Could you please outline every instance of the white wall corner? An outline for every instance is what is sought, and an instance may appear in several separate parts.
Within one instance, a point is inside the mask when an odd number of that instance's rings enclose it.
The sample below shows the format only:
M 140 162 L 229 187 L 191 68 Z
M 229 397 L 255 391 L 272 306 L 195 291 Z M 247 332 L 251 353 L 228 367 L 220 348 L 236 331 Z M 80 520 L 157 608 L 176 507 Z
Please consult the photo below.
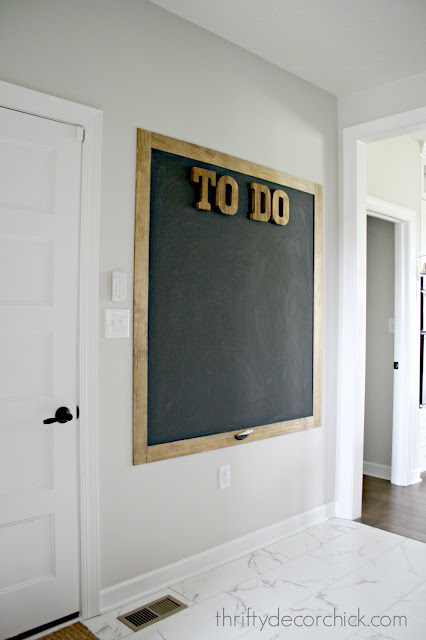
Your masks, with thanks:
M 303 530 L 325 521 L 334 516 L 334 503 L 331 502 L 257 531 L 158 569 L 106 588 L 101 591 L 101 612 L 104 613 L 131 602 L 157 590 L 163 589 L 176 582 L 248 554 Z

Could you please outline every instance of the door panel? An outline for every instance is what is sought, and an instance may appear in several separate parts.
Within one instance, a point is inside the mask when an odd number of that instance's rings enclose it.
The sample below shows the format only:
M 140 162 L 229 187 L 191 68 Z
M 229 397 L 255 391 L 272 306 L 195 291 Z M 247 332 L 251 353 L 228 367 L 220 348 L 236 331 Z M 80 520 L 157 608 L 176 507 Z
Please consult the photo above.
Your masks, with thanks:
M 3 570 L 0 576 L 0 591 L 13 589 L 54 576 L 54 555 L 53 551 L 54 529 L 54 515 L 49 515 L 9 524 L 0 528 L 0 548 L 9 549 L 16 545 L 20 546 L 21 552 L 18 560 L 12 555 L 6 554 Z M 27 543 L 31 539 L 31 546 Z
M 76 418 L 79 207 L 80 203 L 81 144 L 76 138 L 75 127 L 0 108 L 0 484 L 0 639 L 6 638 L 66 616 L 79 610 L 77 469 L 76 439 L 78 422 Z M 43 424 L 43 420 L 52 417 L 59 406 L 68 406 L 75 419 L 66 423 Z
M 53 488 L 53 471 L 52 456 L 53 436 L 51 428 L 45 427 L 14 430 L 1 429 L 0 434 L 0 491 L 2 495 L 7 495 L 11 497 L 22 492 L 35 491 L 42 489 Z M 23 466 L 27 470 L 24 475 L 21 471 Z M 20 464 L 16 465 L 16 459 L 20 459 Z
M 3 262 L 8 265 L 8 270 L 0 273 L 0 303 L 45 304 L 51 303 L 51 287 L 50 276 L 53 264 L 53 243 L 46 239 L 26 237 L 16 237 L 0 234 L 0 252 Z M 10 272 L 14 274 L 13 281 L 10 276 Z
M 48 213 L 53 213 L 53 208 L 55 189 L 55 172 L 56 158 L 55 149 L 44 145 L 36 144 L 34 140 L 30 141 L 21 139 L 8 140 L 6 136 L 1 140 L 2 156 L 6 161 L 2 165 L 0 184 L 1 201 L 3 206 L 8 206 L 35 213 L 39 212 Z M 24 114 L 24 118 L 32 117 Z M 19 182 L 15 179 L 19 175 Z M 41 142 L 45 142 L 42 138 Z

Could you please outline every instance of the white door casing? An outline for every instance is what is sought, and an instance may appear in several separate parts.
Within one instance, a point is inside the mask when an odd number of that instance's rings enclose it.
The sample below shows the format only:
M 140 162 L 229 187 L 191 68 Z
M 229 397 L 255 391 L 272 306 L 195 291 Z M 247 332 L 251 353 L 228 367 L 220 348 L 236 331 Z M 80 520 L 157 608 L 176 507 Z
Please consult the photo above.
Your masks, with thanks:
M 99 534 L 98 529 L 99 507 L 98 484 L 98 310 L 100 197 L 102 130 L 102 112 L 97 109 L 0 81 L 0 106 L 49 119 L 84 127 L 84 143 L 82 147 L 82 162 L 79 245 L 80 251 L 80 278 L 78 350 L 80 367 L 78 383 L 78 395 L 80 399 L 80 412 L 78 442 L 79 474 L 79 515 L 80 615 L 84 619 L 98 614 L 100 582 L 99 573 Z
M 0 113 L 0 308 L 0 544 L 0 637 L 5 638 L 79 611 L 78 507 L 77 492 L 77 338 L 79 257 L 78 252 L 81 161 L 81 143 L 78 139 L 76 127 L 1 108 Z M 75 419 L 65 423 L 43 424 L 43 419 L 52 418 L 60 406 L 67 406 Z

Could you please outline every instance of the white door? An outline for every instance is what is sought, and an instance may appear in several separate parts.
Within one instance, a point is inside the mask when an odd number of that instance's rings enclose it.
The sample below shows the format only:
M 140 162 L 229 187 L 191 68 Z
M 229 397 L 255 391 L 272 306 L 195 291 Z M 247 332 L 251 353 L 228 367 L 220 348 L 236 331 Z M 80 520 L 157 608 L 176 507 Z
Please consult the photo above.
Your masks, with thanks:
M 79 595 L 77 439 L 77 344 L 80 182 L 82 149 L 77 127 L 5 109 L 0 107 L 0 639 L 8 638 L 79 611 Z M 59 407 L 68 407 L 73 420 L 44 424 L 43 420 L 53 417 Z

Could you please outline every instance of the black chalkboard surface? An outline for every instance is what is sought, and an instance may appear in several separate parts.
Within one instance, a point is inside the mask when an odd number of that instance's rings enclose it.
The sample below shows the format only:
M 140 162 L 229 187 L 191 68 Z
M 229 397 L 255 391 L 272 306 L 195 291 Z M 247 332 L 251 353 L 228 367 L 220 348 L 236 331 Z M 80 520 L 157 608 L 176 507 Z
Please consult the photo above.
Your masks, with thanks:
M 147 306 L 146 437 L 142 445 L 148 451 L 136 461 L 150 461 L 149 451 L 158 452 L 151 460 L 191 453 L 191 441 L 197 451 L 236 443 L 233 432 L 254 428 L 258 437 L 264 437 L 257 428 L 264 426 L 295 425 L 290 430 L 315 426 L 314 388 L 318 367 L 318 334 L 314 340 L 316 315 L 319 307 L 316 299 L 318 267 L 315 263 L 318 216 L 318 190 L 307 191 L 289 186 L 287 179 L 277 182 L 260 177 L 256 164 L 252 174 L 225 167 L 192 157 L 155 147 L 151 140 L 149 183 L 149 266 Z M 230 176 L 238 183 L 238 209 L 235 215 L 224 215 L 215 204 L 215 186 L 209 185 L 210 211 L 197 209 L 195 205 L 200 197 L 200 184 L 190 180 L 193 166 L 214 171 L 217 177 Z M 249 219 L 252 208 L 252 182 L 267 185 L 271 193 L 282 189 L 289 197 L 289 220 L 286 226 Z M 138 358 L 137 324 L 135 319 L 135 358 Z M 135 268 L 135 308 L 139 304 Z M 224 443 L 214 444 L 219 437 L 228 439 Z
M 148 446 L 310 416 L 313 411 L 313 240 L 314 236 L 313 195 L 287 188 L 290 204 L 290 217 L 287 226 L 250 220 L 250 187 L 253 177 L 201 163 L 195 165 L 216 171 L 218 177 L 230 174 L 239 185 L 239 209 L 233 217 L 218 213 L 213 203 L 212 211 L 198 211 L 194 205 L 198 198 L 199 186 L 191 181 L 193 160 L 153 149 L 151 171 L 150 266 L 148 320 Z M 273 191 L 282 185 L 261 181 Z M 215 202 L 215 188 L 211 188 L 210 201 Z

